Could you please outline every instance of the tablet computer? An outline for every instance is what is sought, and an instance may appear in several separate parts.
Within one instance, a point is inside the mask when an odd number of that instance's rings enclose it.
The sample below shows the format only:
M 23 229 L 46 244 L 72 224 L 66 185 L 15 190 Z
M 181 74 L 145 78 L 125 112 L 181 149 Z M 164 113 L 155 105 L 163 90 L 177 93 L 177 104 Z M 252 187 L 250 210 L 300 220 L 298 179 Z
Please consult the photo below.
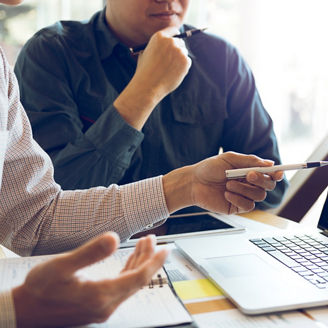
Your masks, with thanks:
M 238 225 L 231 220 L 229 215 L 222 215 L 209 212 L 198 212 L 196 213 L 192 213 L 173 215 L 169 216 L 165 223 L 165 234 L 156 236 L 158 244 L 163 243 L 173 242 L 178 239 L 181 238 L 221 233 L 235 233 L 245 231 L 244 227 Z M 127 247 L 134 246 L 138 240 L 138 238 L 132 238 L 128 241 L 121 244 L 121 247 Z

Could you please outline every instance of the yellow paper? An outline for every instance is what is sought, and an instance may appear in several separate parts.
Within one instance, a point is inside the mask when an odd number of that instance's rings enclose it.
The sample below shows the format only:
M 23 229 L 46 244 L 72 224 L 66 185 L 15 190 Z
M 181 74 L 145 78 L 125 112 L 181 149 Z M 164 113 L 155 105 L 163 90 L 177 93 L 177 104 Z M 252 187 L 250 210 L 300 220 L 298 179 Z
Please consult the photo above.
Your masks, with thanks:
M 222 294 L 220 290 L 207 279 L 197 279 L 199 280 L 178 281 L 172 283 L 175 290 L 179 297 L 183 300 L 187 300 L 201 298 L 217 296 L 221 296 Z

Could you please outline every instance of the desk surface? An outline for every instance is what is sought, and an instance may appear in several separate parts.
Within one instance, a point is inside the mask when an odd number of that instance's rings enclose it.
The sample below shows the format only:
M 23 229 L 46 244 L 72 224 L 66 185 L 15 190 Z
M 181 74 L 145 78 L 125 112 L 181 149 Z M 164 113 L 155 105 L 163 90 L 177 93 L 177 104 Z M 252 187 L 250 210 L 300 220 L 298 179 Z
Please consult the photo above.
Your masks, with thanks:
M 258 210 L 254 210 L 254 211 L 247 213 L 241 214 L 239 215 L 255 221 L 274 226 L 275 227 L 283 229 L 290 229 L 299 225 L 299 223 L 283 218 L 267 212 Z
M 307 328 L 312 327 L 316 327 L 315 321 L 312 319 L 310 314 L 297 311 L 286 312 L 281 314 L 262 315 L 255 318 L 243 315 L 229 300 L 225 298 L 222 294 L 214 285 L 209 286 L 210 282 L 197 272 L 192 272 L 196 276 L 184 281 L 177 281 L 178 286 L 173 283 L 174 288 L 180 297 L 177 287 L 182 287 L 186 290 L 195 292 L 195 287 L 200 287 L 203 296 L 190 299 L 182 299 L 187 309 L 193 316 L 200 328 L 207 327 L 225 327 L 248 328 L 252 326 L 263 327 L 291 328 L 298 327 Z M 281 229 L 292 229 L 300 225 L 299 224 L 289 220 L 279 217 L 267 212 L 257 210 L 240 216 Z M 178 258 L 179 265 L 189 272 L 193 270 L 189 263 L 181 264 L 182 259 L 178 252 L 174 252 Z M 0 258 L 6 256 L 0 246 Z M 213 293 L 213 287 L 217 290 L 210 296 L 207 289 L 210 289 Z M 324 323 L 321 327 L 327 327 Z

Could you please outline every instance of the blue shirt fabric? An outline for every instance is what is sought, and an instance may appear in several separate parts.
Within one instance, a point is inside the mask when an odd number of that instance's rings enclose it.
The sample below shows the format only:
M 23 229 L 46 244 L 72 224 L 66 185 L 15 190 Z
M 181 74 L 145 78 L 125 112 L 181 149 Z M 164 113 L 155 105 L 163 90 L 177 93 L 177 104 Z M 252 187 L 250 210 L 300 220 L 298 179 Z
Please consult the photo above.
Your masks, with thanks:
M 107 186 L 112 183 L 122 184 L 167 173 L 173 169 L 198 162 L 203 159 L 217 154 L 220 149 L 255 155 L 281 163 L 272 121 L 262 104 L 251 70 L 234 47 L 217 36 L 201 33 L 185 40 L 192 62 L 191 69 L 180 86 L 160 102 L 155 108 L 140 132 L 128 125 L 113 106 L 113 102 L 130 81 L 136 69 L 136 60 L 131 57 L 129 49 L 118 41 L 107 26 L 104 10 L 97 13 L 87 22 L 61 21 L 36 33 L 24 46 L 16 62 L 15 71 L 20 85 L 21 99 L 31 122 L 35 138 L 51 157 L 55 168 L 55 180 L 65 189 L 79 189 L 97 186 Z M 283 180 L 258 207 L 263 209 L 278 205 L 287 187 L 287 182 Z M 182 29 L 192 28 L 184 25 Z

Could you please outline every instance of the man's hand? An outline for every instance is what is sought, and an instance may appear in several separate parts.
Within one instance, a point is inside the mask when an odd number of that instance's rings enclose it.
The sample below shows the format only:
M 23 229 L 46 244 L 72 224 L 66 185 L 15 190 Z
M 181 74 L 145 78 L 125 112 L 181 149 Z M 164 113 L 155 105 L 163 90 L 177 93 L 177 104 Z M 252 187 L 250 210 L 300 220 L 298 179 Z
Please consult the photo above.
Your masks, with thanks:
M 145 89 L 152 93 L 158 103 L 161 100 L 167 95 L 176 89 L 181 83 L 188 72 L 192 63 L 183 39 L 171 37 L 180 33 L 176 28 L 167 28 L 167 29 L 159 31 L 153 35 L 144 52 L 139 56 L 137 68 L 134 79 L 138 80 L 138 84 L 141 82 L 145 87 Z
M 153 35 L 144 51 L 139 55 L 137 67 L 135 74 L 127 86 L 115 101 L 114 106 L 120 114 L 130 125 L 140 131 L 151 113 L 156 106 L 162 99 L 179 86 L 187 74 L 191 65 L 191 60 L 188 56 L 188 52 L 183 39 L 173 38 L 171 37 L 180 32 L 176 29 L 171 27 L 157 32 Z
M 228 152 L 221 155 L 215 156 L 202 161 L 194 165 L 175 170 L 169 173 L 163 177 L 164 190 L 168 208 L 171 213 L 183 207 L 195 205 L 214 212 L 226 214 L 238 213 L 250 211 L 254 208 L 256 202 L 263 201 L 266 196 L 266 191 L 275 189 L 276 181 L 280 181 L 283 177 L 283 172 L 273 172 L 268 175 L 255 172 L 249 172 L 246 179 L 238 180 L 227 180 L 225 174 L 225 170 L 239 168 L 243 168 L 261 166 L 272 166 L 274 162 L 267 160 L 263 160 L 257 156 L 240 154 Z
M 154 254 L 155 239 L 150 236 L 141 239 L 138 243 L 134 252 L 130 257 L 125 267 L 117 278 L 100 281 L 83 281 L 75 274 L 77 270 L 101 260 L 113 253 L 117 248 L 119 241 L 118 236 L 114 233 L 107 233 L 68 253 L 59 256 L 32 269 L 25 280 L 24 284 L 14 289 L 13 293 L 17 323 L 17 327 L 59 327 L 101 322 L 105 321 L 122 302 L 149 282 L 154 273 L 163 265 L 168 251 L 164 250 Z

